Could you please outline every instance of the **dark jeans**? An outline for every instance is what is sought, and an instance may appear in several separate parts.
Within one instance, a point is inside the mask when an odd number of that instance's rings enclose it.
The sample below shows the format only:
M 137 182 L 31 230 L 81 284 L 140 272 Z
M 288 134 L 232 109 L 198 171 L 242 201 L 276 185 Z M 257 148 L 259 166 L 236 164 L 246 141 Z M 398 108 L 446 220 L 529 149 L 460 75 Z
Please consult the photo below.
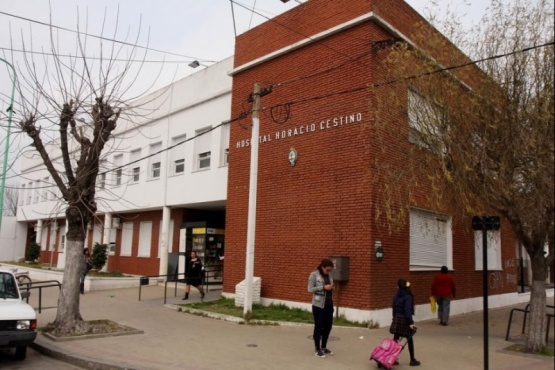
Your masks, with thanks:
M 323 309 L 312 305 L 312 309 L 314 320 L 314 328 L 313 337 L 315 345 L 315 349 L 318 350 L 323 348 L 327 348 L 327 343 L 330 333 L 332 329 L 333 321 L 333 316 L 334 310 L 333 305 L 326 305 Z

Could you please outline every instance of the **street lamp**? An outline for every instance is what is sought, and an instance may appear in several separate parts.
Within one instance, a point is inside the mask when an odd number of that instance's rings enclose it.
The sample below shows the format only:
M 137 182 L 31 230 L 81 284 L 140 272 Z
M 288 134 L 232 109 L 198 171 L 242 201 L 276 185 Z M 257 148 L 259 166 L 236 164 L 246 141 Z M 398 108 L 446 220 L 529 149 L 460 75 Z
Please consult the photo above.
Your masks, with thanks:
M 8 122 L 6 138 L 5 150 L 3 160 L 3 170 L 2 177 L 0 185 L 0 231 L 2 224 L 2 218 L 4 207 L 5 182 L 7 170 L 7 165 L 9 149 L 11 127 L 11 123 L 13 111 L 14 97 L 16 77 L 16 73 L 13 65 L 4 59 L 0 58 L 0 62 L 1 61 L 5 62 L 8 66 L 10 66 L 13 72 L 13 79 L 12 90 L 11 94 L 10 105 L 8 109 Z

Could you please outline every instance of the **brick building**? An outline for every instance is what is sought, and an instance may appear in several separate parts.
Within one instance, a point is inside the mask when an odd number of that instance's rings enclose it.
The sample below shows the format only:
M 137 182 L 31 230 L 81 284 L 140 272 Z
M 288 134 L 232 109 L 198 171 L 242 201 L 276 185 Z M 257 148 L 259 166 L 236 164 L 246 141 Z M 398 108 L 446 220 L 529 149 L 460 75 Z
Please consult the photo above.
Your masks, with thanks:
M 460 211 L 455 200 L 447 198 L 441 209 L 434 209 L 425 199 L 431 191 L 424 171 L 419 187 L 410 198 L 404 183 L 400 185 L 395 202 L 406 211 L 400 223 L 393 228 L 384 214 L 382 204 L 390 201 L 381 190 L 389 178 L 382 171 L 401 171 L 410 159 L 411 146 L 408 102 L 411 91 L 410 83 L 396 83 L 386 91 L 369 87 L 391 79 L 383 65 L 387 52 L 380 51 L 383 45 L 400 40 L 416 47 L 417 32 L 425 20 L 402 0 L 311 0 L 237 37 L 232 92 L 232 118 L 243 114 L 254 84 L 259 82 L 266 90 L 261 99 L 254 275 L 261 278 L 263 303 L 284 302 L 292 306 L 309 308 L 311 296 L 306 292 L 307 278 L 322 258 L 329 256 L 349 256 L 349 280 L 339 283 L 334 299 L 342 314 L 354 319 L 370 320 L 388 325 L 390 318 L 390 305 L 399 277 L 411 281 L 418 305 L 417 316 L 423 318 L 431 316 L 428 306 L 432 278 L 443 264 L 451 268 L 458 283 L 457 298 L 462 301 L 453 308 L 457 313 L 480 308 L 482 292 L 481 257 L 471 225 L 471 216 Z M 236 284 L 245 279 L 245 254 L 249 192 L 250 146 L 250 121 L 231 127 L 226 220 L 226 266 L 224 276 L 224 294 L 233 296 Z M 515 264 L 518 248 L 508 225 L 503 225 L 490 252 L 489 286 L 494 305 L 510 302 L 517 294 L 517 274 Z M 381 243 L 385 256 L 382 262 L 376 261 L 375 250 Z M 387 105 L 387 95 L 392 93 L 403 104 Z M 298 159 L 294 166 L 289 162 L 289 155 L 294 150 Z M 425 229 L 436 229 L 435 235 L 426 235 Z M 388 128 L 377 136 L 377 127 Z M 451 45 L 453 54 L 462 54 Z

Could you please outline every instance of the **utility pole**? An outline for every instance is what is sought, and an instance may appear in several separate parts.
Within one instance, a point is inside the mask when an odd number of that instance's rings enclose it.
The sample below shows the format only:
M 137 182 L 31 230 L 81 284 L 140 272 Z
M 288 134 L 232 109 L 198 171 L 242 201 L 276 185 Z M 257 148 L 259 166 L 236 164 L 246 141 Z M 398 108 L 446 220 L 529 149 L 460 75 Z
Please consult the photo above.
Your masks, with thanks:
M 14 100 L 14 96 L 16 80 L 16 73 L 13 65 L 4 59 L 0 58 L 0 62 L 1 61 L 5 62 L 8 66 L 10 66 L 13 72 L 13 81 L 10 102 L 8 117 L 8 123 L 6 136 L 5 143 L 5 149 L 3 159 L 2 176 L 0 182 L 0 230 L 1 230 L 4 207 L 5 182 L 7 173 L 7 164 L 9 151 L 10 137 L 11 125 L 13 110 Z
M 248 313 L 252 311 L 253 280 L 254 270 L 254 252 L 255 240 L 256 218 L 257 188 L 258 162 L 259 130 L 260 89 L 260 84 L 254 83 L 252 117 L 251 152 L 250 166 L 249 197 L 248 213 L 247 236 L 245 276 L 244 307 L 243 316 L 247 316 Z

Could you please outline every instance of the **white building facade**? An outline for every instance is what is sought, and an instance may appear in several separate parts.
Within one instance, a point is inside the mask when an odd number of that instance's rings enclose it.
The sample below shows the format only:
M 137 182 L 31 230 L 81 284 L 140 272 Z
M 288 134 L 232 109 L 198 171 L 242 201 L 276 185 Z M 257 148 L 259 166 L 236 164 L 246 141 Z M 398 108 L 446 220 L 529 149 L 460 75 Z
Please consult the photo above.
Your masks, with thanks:
M 144 275 L 163 275 L 176 272 L 177 264 L 176 256 L 181 255 L 179 268 L 182 273 L 186 244 L 191 249 L 191 239 L 186 237 L 185 223 L 217 230 L 223 235 L 227 189 L 229 139 L 229 123 L 231 104 L 231 79 L 227 72 L 233 68 L 231 57 L 178 81 L 135 102 L 136 110 L 133 121 L 120 119 L 113 136 L 103 152 L 96 188 L 97 216 L 94 222 L 88 225 L 86 245 L 91 248 L 96 243 L 109 244 L 108 270 Z M 65 204 L 60 199 L 59 193 L 37 152 L 33 150 L 23 157 L 22 166 L 20 200 L 17 215 L 17 222 L 27 226 L 27 244 L 34 241 L 41 245 L 41 260 L 63 269 L 65 262 L 64 248 L 65 240 Z M 50 145 L 54 163 L 60 163 L 60 158 L 56 154 L 55 145 Z M 223 256 L 223 241 L 218 248 Z

